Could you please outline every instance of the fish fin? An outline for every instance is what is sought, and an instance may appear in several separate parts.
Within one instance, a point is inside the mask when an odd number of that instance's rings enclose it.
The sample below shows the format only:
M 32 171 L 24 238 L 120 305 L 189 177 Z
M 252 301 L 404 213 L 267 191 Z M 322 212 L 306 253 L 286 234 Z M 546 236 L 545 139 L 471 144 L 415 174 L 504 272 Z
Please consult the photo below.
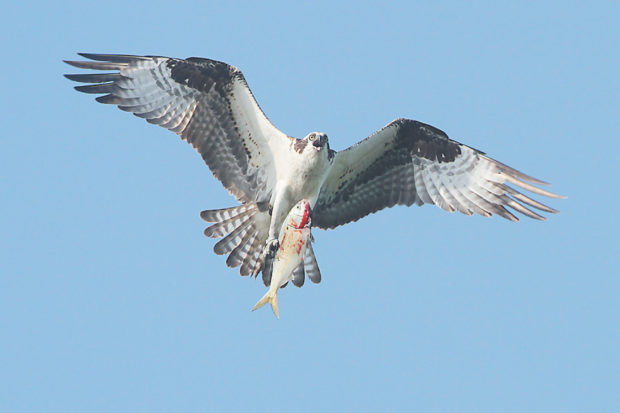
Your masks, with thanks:
M 277 295 L 277 289 L 270 301 L 272 309 L 277 319 L 279 319 L 279 313 Z
M 270 290 L 268 290 L 266 294 L 258 301 L 252 309 L 252 311 L 254 311 L 263 306 L 271 299 L 272 291 Z
M 254 311 L 263 306 L 268 302 L 270 303 L 273 311 L 277 318 L 279 319 L 279 313 L 277 295 L 277 289 L 273 290 L 270 289 L 255 305 L 251 310 Z

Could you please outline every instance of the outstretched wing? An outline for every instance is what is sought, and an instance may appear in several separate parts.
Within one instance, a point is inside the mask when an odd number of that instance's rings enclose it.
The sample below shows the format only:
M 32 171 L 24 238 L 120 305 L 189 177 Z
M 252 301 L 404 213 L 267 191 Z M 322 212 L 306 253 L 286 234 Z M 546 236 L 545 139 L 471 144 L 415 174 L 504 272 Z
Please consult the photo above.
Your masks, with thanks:
M 112 71 L 107 73 L 79 74 L 64 75 L 70 80 L 91 84 L 76 87 L 77 91 L 104 95 L 97 98 L 98 102 L 117 105 L 122 110 L 131 112 L 149 122 L 166 128 L 178 134 L 198 151 L 217 179 L 241 202 L 260 202 L 269 199 L 275 180 L 275 171 L 279 164 L 287 162 L 287 149 L 291 139 L 274 127 L 266 117 L 255 100 L 241 72 L 235 67 L 213 60 L 198 58 L 178 59 L 165 57 L 93 54 L 79 54 L 92 61 L 66 61 L 71 65 L 79 68 Z
M 488 157 L 484 153 L 452 140 L 442 131 L 429 125 L 407 119 L 397 119 L 364 140 L 343 151 L 336 153 L 333 166 L 321 190 L 313 211 L 313 225 L 323 228 L 332 228 L 361 218 L 369 214 L 393 205 L 434 204 L 449 212 L 459 211 L 468 215 L 475 213 L 485 216 L 496 214 L 512 221 L 518 221 L 517 217 L 504 207 L 509 207 L 529 217 L 541 220 L 546 219 L 524 205 L 546 212 L 553 213 L 557 211 L 532 199 L 506 184 L 511 184 L 536 194 L 556 198 L 561 197 L 525 182 L 540 184 L 545 183 L 522 173 Z

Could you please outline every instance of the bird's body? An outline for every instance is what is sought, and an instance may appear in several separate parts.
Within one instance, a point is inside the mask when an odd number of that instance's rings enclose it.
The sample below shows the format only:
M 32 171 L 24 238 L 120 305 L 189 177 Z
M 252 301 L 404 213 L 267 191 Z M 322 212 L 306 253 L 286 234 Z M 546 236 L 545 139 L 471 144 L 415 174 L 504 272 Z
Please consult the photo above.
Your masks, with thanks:
M 301 283 L 303 283 L 303 273 L 304 259 L 308 247 L 311 242 L 311 210 L 309 201 L 304 199 L 296 204 L 287 215 L 279 231 L 278 246 L 270 268 L 271 276 L 267 293 L 261 298 L 253 308 L 255 310 L 261 307 L 268 302 L 271 304 L 274 314 L 279 318 L 277 294 L 278 290 L 292 280 L 298 285 L 302 276 Z
M 279 130 L 269 121 L 256 102 L 241 71 L 225 63 L 203 58 L 181 59 L 153 56 L 81 54 L 89 60 L 67 62 L 75 67 L 112 72 L 66 75 L 69 79 L 86 84 L 75 89 L 87 93 L 101 94 L 97 101 L 114 105 L 178 134 L 198 151 L 214 175 L 242 205 L 230 208 L 203 211 L 200 216 L 213 224 L 204 231 L 208 237 L 224 238 L 214 245 L 216 254 L 228 254 L 227 265 L 240 268 L 241 275 L 257 275 L 265 266 L 265 260 L 278 244 L 279 231 L 288 212 L 302 199 L 307 199 L 313 211 L 313 226 L 325 229 L 355 221 L 369 214 L 394 205 L 434 204 L 447 211 L 488 216 L 496 214 L 512 221 L 519 220 L 507 207 L 532 218 L 542 220 L 542 216 L 528 207 L 553 214 L 557 211 L 517 191 L 510 184 L 542 196 L 559 197 L 536 186 L 544 183 L 492 159 L 482 152 L 450 139 L 443 131 L 421 122 L 408 119 L 397 119 L 348 149 L 337 152 L 330 148 L 326 133 L 314 132 L 301 139 L 290 137 Z
M 230 266 L 241 264 L 241 275 L 258 274 L 264 264 L 266 254 L 275 252 L 278 244 L 278 230 L 282 227 L 287 213 L 302 199 L 308 200 L 311 207 L 316 203 L 321 187 L 330 169 L 334 153 L 328 148 L 326 134 L 315 132 L 300 140 L 291 141 L 287 157 L 288 161 L 287 167 L 278 170 L 271 195 L 267 202 L 263 201 L 246 203 L 252 208 L 251 214 L 246 212 L 245 219 L 234 219 L 238 211 L 238 207 L 221 210 L 207 210 L 200 213 L 203 220 L 217 223 L 206 229 L 205 234 L 210 237 L 225 237 L 215 246 L 215 253 L 220 254 L 231 253 L 226 263 Z M 245 226 L 249 227 L 243 239 L 239 239 L 239 234 Z M 255 235 L 251 243 L 242 241 L 249 239 L 248 234 L 252 237 L 252 230 Z M 220 231 L 223 222 L 226 226 L 225 231 Z M 244 245 L 250 245 L 248 250 Z
M 277 172 L 277 181 L 270 202 L 272 209 L 272 216 L 270 226 L 269 239 L 274 239 L 278 236 L 275 230 L 281 227 L 284 217 L 300 199 L 307 199 L 312 207 L 315 204 L 324 181 L 330 170 L 333 158 L 327 145 L 327 138 L 325 134 L 314 131 L 299 142 L 295 142 L 290 145 L 291 150 L 289 167 Z M 313 142 L 319 142 L 315 146 Z

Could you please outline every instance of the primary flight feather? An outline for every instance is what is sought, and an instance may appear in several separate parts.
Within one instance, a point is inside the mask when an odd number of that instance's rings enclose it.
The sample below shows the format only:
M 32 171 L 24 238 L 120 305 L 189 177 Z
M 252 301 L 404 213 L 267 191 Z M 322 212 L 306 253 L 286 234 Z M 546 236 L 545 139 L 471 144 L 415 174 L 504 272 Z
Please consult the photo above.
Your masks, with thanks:
M 287 136 L 272 124 L 259 107 L 240 70 L 223 62 L 200 58 L 177 59 L 168 57 L 92 54 L 79 54 L 88 61 L 66 61 L 73 66 L 97 71 L 93 73 L 64 75 L 69 79 L 86 84 L 75 88 L 81 92 L 99 94 L 96 101 L 113 105 L 172 131 L 191 144 L 202 157 L 214 175 L 242 205 L 224 209 L 202 211 L 201 218 L 214 224 L 205 230 L 207 237 L 222 238 L 214 247 L 216 254 L 228 254 L 227 265 L 240 268 L 241 275 L 258 274 L 278 245 L 279 231 L 288 212 L 302 199 L 307 199 L 313 212 L 313 227 L 333 228 L 359 219 L 369 214 L 394 205 L 434 204 L 447 211 L 488 216 L 495 214 L 512 221 L 519 220 L 507 207 L 530 218 L 544 220 L 540 212 L 554 213 L 559 212 L 525 195 L 521 190 L 552 198 L 560 197 L 537 186 L 545 183 L 494 160 L 482 152 L 450 139 L 442 130 L 414 120 L 397 119 L 348 149 L 338 152 L 330 149 L 326 133 L 312 132 L 302 139 Z

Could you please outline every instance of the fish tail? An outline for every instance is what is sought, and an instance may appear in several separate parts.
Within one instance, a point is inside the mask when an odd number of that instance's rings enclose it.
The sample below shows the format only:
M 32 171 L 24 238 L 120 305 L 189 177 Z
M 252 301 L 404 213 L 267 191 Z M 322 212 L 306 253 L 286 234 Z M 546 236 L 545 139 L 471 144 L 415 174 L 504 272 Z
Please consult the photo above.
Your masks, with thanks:
M 273 296 L 270 300 L 270 303 L 273 311 L 277 319 L 279 319 L 278 299 L 277 298 L 277 289 Z
M 277 289 L 272 291 L 271 288 L 256 304 L 251 310 L 254 311 L 263 306 L 268 302 L 270 303 L 273 311 L 277 318 L 279 319 L 279 313 L 277 295 Z

